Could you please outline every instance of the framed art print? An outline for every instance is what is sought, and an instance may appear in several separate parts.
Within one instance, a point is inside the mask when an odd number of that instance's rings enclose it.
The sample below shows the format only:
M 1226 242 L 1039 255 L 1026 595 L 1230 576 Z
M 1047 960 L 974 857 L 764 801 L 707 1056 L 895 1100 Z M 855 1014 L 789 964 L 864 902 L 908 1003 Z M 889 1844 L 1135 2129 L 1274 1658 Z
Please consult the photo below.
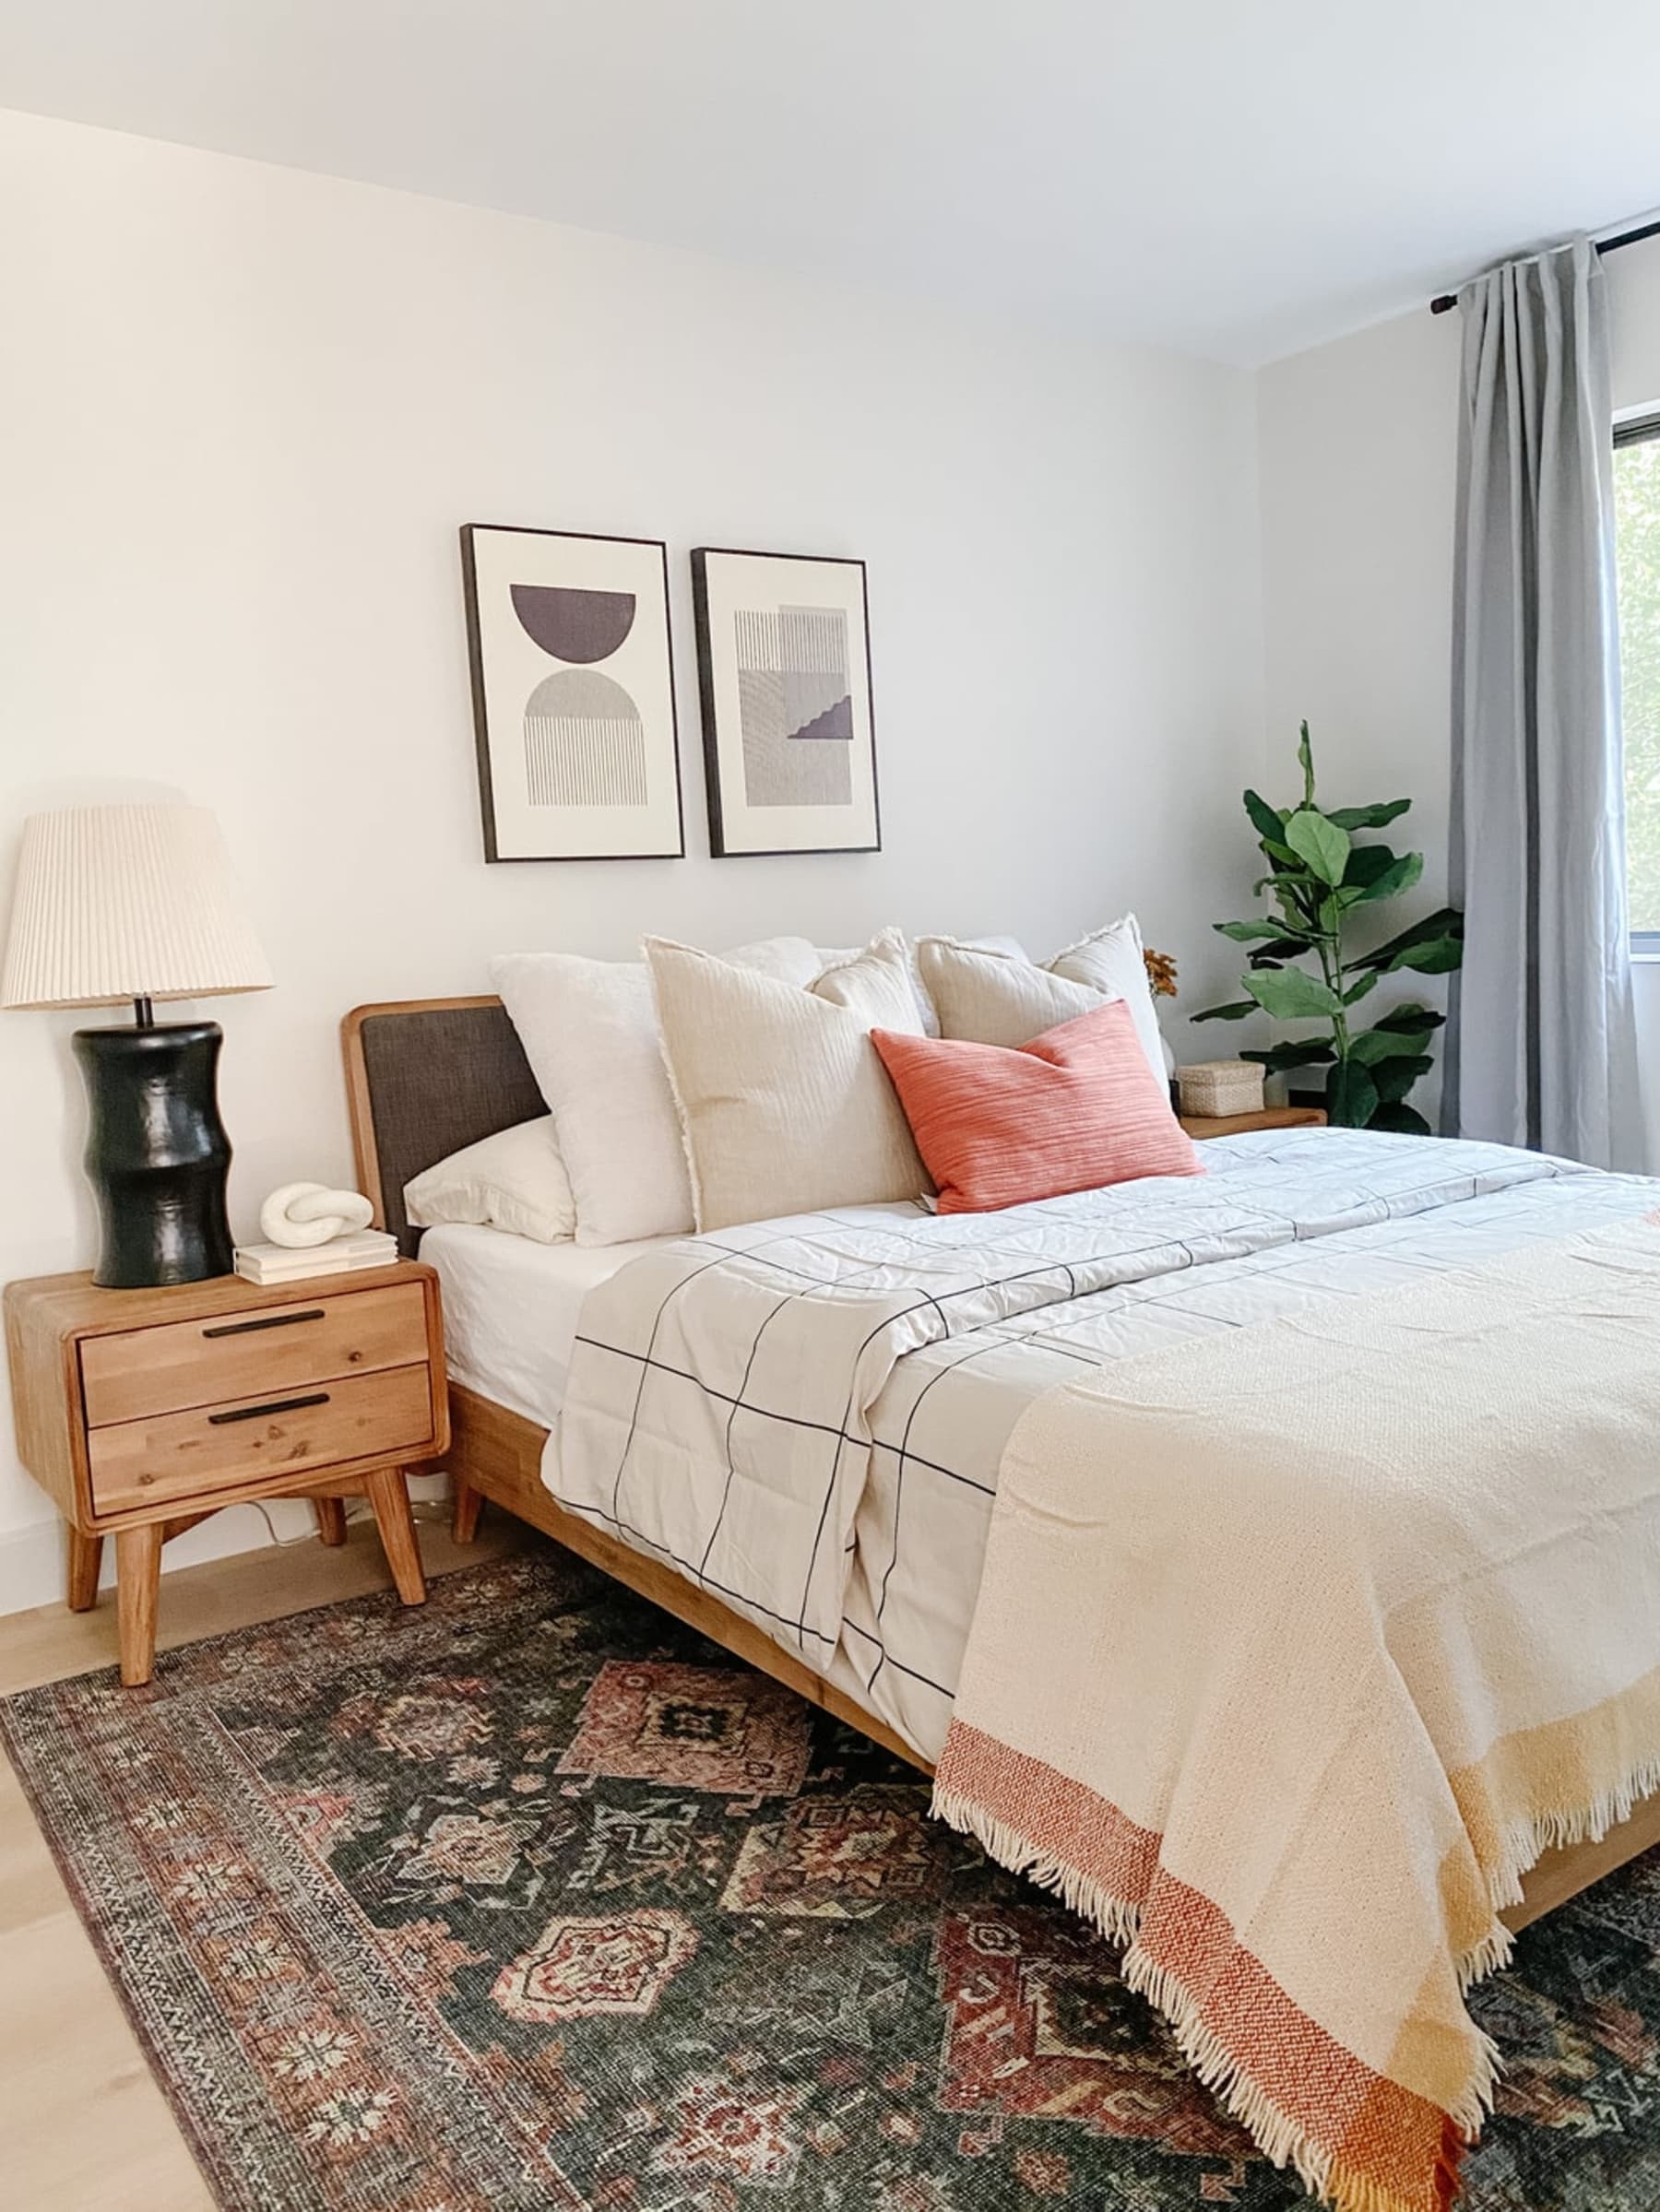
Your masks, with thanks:
M 880 850 L 865 569 L 858 560 L 700 549 L 692 554 L 711 846 L 714 856 Z
M 681 857 L 684 844 L 668 609 L 667 553 L 661 541 L 471 524 L 460 531 L 486 859 L 490 861 Z

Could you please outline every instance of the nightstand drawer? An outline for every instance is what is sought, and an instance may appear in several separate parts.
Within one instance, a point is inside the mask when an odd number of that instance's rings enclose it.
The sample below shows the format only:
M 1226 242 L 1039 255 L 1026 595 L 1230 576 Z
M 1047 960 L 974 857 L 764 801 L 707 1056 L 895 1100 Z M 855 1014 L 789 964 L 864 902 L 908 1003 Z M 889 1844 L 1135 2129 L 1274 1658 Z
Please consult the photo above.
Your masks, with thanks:
M 425 1299 L 420 1284 L 410 1283 L 350 1294 L 297 1294 L 293 1301 L 257 1311 L 145 1328 L 82 1340 L 80 1356 L 86 1422 L 92 1428 L 195 1407 L 218 1407 L 237 1399 L 293 1394 L 299 1386 L 425 1361 L 427 1351 Z
M 93 1504 L 100 1515 L 205 1496 L 277 1476 L 299 1476 L 306 1468 L 405 1450 L 415 1456 L 434 1441 L 430 1370 L 425 1364 L 305 1384 L 286 1366 L 279 1391 L 261 1397 L 92 1429 L 87 1440 Z

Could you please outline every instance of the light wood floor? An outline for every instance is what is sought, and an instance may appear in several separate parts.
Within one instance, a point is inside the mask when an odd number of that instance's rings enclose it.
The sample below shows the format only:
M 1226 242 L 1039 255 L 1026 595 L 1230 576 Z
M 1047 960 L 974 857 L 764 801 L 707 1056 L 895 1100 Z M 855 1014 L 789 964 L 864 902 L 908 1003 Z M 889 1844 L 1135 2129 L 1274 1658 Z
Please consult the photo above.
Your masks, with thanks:
M 213 2212 L 214 2203 L 106 1980 L 8 1763 L 0 1757 L 0 2199 L 8 2212 Z M 312 1543 L 251 1553 L 169 1574 L 161 1585 L 159 1650 L 389 1585 L 374 1525 L 352 1523 L 347 1545 L 332 1550 Z M 76 1615 L 58 1605 L 0 1618 L 0 1696 L 113 1662 L 114 1594 L 106 1592 L 95 1612 Z M 442 1526 L 421 1516 L 420 1539 L 429 1574 L 515 1549 L 530 1533 L 506 1515 L 492 1514 L 474 1545 L 457 1552 Z

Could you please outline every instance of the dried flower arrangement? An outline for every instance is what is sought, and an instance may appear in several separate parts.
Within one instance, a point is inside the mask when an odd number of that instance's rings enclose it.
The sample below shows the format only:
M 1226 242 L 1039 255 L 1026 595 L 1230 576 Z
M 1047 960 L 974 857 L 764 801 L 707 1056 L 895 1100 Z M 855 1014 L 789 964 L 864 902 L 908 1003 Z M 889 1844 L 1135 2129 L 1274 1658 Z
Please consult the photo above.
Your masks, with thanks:
M 1174 957 L 1149 948 L 1144 948 L 1144 960 L 1151 990 L 1155 997 L 1175 999 L 1178 994 L 1178 967 Z

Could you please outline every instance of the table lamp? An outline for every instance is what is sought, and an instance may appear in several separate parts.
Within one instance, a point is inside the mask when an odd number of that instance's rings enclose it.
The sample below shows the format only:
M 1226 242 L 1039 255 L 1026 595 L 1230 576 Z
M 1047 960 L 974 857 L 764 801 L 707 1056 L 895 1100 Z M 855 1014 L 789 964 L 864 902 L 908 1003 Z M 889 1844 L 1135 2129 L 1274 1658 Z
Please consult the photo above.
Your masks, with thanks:
M 234 1260 L 224 1196 L 231 1151 L 219 1113 L 216 1075 L 222 1034 L 216 1022 L 155 1023 L 152 1002 L 265 988 L 273 981 L 238 893 L 216 821 L 207 809 L 182 804 L 135 804 L 79 808 L 32 816 L 25 825 L 0 1000 L 6 1008 L 76 1008 L 132 1002 L 135 1025 L 79 1029 L 72 1040 L 87 1085 L 91 1115 L 84 1162 L 99 1202 L 102 1243 L 92 1281 L 106 1287 L 139 1287 L 192 1282 L 231 1272 Z

